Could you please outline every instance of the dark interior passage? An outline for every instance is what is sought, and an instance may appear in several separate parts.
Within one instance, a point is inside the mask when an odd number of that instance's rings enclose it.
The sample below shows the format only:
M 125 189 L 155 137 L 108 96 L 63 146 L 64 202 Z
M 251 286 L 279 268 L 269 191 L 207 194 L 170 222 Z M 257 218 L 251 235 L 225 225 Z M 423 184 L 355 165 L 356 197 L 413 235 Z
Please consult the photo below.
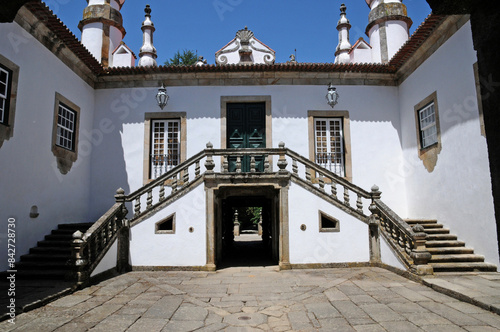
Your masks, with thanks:
M 273 236 L 275 212 L 273 208 L 272 200 L 264 197 L 257 197 L 248 196 L 244 197 L 228 197 L 222 201 L 222 237 L 221 242 L 222 248 L 218 267 L 241 266 L 266 266 L 278 264 L 277 255 L 273 255 L 273 245 L 277 240 Z

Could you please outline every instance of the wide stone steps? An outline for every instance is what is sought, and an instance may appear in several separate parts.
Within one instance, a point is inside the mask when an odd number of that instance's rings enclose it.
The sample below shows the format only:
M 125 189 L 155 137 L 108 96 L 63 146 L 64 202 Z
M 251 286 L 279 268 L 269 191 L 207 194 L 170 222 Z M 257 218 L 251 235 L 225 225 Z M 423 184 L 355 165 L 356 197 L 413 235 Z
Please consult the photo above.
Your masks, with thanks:
M 452 254 L 450 255 L 457 254 L 473 254 L 474 250 L 470 248 L 462 247 L 427 247 L 427 249 L 431 254 L 432 255 L 437 255 Z
M 439 228 L 429 228 L 425 230 L 428 235 L 439 234 L 448 234 L 450 233 L 449 229 Z
M 496 271 L 497 267 L 493 264 L 485 263 L 483 256 L 474 254 L 474 250 L 470 248 L 465 248 L 465 242 L 459 241 L 456 235 L 450 234 L 450 229 L 445 229 L 443 225 L 438 224 L 436 220 L 405 220 L 411 226 L 418 224 L 423 227 L 427 235 L 426 246 L 432 257 L 429 263 L 433 268 L 435 272 L 451 272 Z
M 484 256 L 473 254 L 438 254 L 436 255 L 432 255 L 432 259 L 431 262 L 441 263 L 442 262 L 484 262 Z
M 427 241 L 457 241 L 457 237 L 456 235 L 448 234 L 428 234 L 427 237 Z
M 84 233 L 93 223 L 77 223 L 75 224 L 61 224 L 41 241 L 38 242 L 36 247 L 30 249 L 29 254 L 21 256 L 20 261 L 16 263 L 17 277 L 21 279 L 46 279 L 63 280 L 67 278 L 69 273 L 73 268 L 71 264 L 71 250 L 72 234 L 78 230 Z
M 443 241 L 427 241 L 426 244 L 427 247 L 461 247 L 465 246 L 465 242 L 461 241 L 453 241 L 445 240 Z
M 429 264 L 434 268 L 434 272 L 473 272 L 477 271 L 486 272 L 497 272 L 497 266 L 492 264 L 481 262 L 454 262 L 452 263 L 433 263 Z

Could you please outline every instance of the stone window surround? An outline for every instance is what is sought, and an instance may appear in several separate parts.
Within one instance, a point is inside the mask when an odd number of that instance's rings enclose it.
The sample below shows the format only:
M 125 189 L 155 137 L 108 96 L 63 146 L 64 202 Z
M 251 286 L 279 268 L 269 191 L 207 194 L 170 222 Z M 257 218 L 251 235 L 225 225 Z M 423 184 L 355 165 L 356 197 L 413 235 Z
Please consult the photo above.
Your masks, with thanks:
M 176 119 L 180 120 L 180 164 L 186 160 L 187 146 L 187 127 L 186 123 L 187 113 L 185 112 L 145 112 L 144 129 L 144 146 L 143 169 L 143 184 L 146 184 L 154 180 L 150 178 L 150 171 L 151 137 L 151 120 L 163 120 Z
M 19 67 L 14 63 L 0 54 L 0 63 L 12 72 L 10 91 L 9 107 L 7 111 L 7 117 L 8 121 L 7 125 L 5 124 L 0 124 L 0 149 L 2 146 L 4 141 L 8 140 L 13 136 L 14 132 L 15 114 L 17 98 L 17 92 L 19 77 Z
M 440 125 L 439 114 L 439 110 L 437 96 L 437 92 L 435 91 L 420 102 L 414 106 L 415 121 L 416 131 L 418 150 L 418 155 L 419 159 L 423 161 L 424 166 L 430 174 L 433 171 L 437 163 L 438 155 L 442 151 L 441 138 Z M 434 104 L 435 116 L 436 120 L 437 142 L 432 145 L 422 149 L 421 135 L 420 131 L 419 111 L 433 102 Z
M 342 126 L 343 124 L 344 146 L 345 179 L 352 182 L 352 169 L 351 146 L 350 124 L 349 113 L 348 111 L 320 111 L 310 110 L 307 112 L 308 120 L 308 129 L 309 151 L 309 157 L 311 161 L 315 162 L 315 135 L 314 118 L 343 118 Z M 311 176 L 313 177 L 312 182 L 316 181 L 316 176 L 314 171 Z
M 79 128 L 80 124 L 80 108 L 75 104 L 57 92 L 55 94 L 55 100 L 53 121 L 52 144 L 52 152 L 56 158 L 57 162 L 57 166 L 61 174 L 67 174 L 70 170 L 74 162 L 76 162 L 78 155 Z M 57 132 L 58 122 L 59 106 L 61 103 L 75 113 L 75 118 L 74 139 L 73 144 L 74 148 L 73 150 L 69 150 L 57 145 Z
M 340 232 L 340 222 L 338 219 L 331 216 L 327 214 L 320 210 L 318 211 L 319 223 L 319 232 Z M 332 228 L 327 228 L 323 227 L 322 223 L 322 219 L 325 218 L 332 220 L 336 225 L 336 227 Z
M 175 234 L 176 224 L 176 213 L 174 213 L 164 218 L 159 221 L 155 223 L 155 234 Z M 160 225 L 170 219 L 171 219 L 172 219 L 172 229 L 170 230 L 162 230 L 160 229 Z

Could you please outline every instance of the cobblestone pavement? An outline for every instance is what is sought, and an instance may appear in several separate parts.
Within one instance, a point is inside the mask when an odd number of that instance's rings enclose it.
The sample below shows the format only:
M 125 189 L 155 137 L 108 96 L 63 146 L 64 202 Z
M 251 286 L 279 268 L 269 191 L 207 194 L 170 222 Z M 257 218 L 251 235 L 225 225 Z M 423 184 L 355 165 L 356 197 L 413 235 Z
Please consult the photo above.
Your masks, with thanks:
M 138 331 L 142 332 L 163 331 L 378 331 L 500 331 L 500 316 L 437 292 L 427 287 L 380 268 L 348 268 L 278 271 L 276 267 L 235 267 L 212 272 L 131 272 L 105 281 L 74 293 L 42 307 L 17 316 L 15 324 L 5 321 L 0 324 L 0 331 L 71 331 Z

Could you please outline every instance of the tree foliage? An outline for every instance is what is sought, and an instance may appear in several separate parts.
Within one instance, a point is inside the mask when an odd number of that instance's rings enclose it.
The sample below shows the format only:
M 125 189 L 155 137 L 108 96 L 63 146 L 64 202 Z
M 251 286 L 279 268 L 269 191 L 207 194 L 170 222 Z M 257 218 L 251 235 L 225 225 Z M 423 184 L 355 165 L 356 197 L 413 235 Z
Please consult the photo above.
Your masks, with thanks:
M 193 52 L 192 50 L 183 49 L 182 51 L 178 50 L 171 59 L 167 60 L 164 64 L 167 66 L 178 65 L 192 65 L 196 63 L 198 59 L 197 52 Z

